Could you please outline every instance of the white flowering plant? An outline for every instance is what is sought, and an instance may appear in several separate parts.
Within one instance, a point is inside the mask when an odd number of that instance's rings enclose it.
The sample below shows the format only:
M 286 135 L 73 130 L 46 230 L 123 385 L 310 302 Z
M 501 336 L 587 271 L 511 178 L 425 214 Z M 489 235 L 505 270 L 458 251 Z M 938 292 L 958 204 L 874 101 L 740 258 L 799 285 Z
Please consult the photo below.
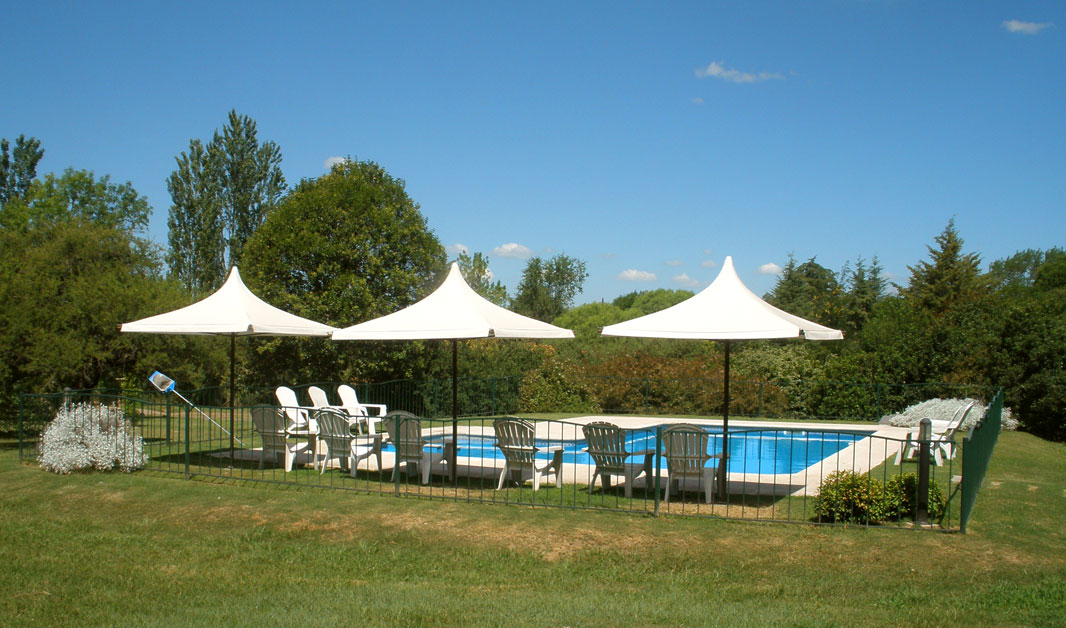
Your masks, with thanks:
M 959 408 L 972 402 L 976 402 L 975 408 L 967 416 L 961 427 L 962 432 L 968 430 L 984 417 L 988 407 L 979 401 L 971 398 L 963 399 L 946 399 L 934 398 L 907 407 L 902 413 L 885 416 L 881 422 L 900 427 L 917 427 L 923 418 L 928 418 L 935 421 L 950 421 Z M 1002 428 L 1009 431 L 1016 430 L 1018 423 L 1011 413 L 1010 408 L 1004 407 L 1001 418 Z
M 142 437 L 137 435 L 121 409 L 97 404 L 63 404 L 55 417 L 46 427 L 39 445 L 38 462 L 47 470 L 62 474 L 91 469 L 104 471 L 117 469 L 128 473 L 144 467 L 145 461 Z

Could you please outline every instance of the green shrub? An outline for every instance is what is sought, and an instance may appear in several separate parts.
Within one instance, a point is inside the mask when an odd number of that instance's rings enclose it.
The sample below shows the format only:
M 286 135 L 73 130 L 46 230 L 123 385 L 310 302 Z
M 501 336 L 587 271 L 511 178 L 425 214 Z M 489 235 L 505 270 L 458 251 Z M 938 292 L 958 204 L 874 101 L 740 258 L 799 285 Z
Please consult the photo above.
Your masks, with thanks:
M 890 521 L 915 520 L 918 491 L 918 482 L 917 477 L 913 472 L 889 478 L 884 487 L 881 509 L 883 518 Z M 930 520 L 937 520 L 941 518 L 946 510 L 947 501 L 940 486 L 932 481 L 929 487 L 928 515 Z
M 553 352 L 544 358 L 540 366 L 528 372 L 522 380 L 519 390 L 520 412 L 577 412 L 600 413 L 601 409 L 593 394 L 577 375 L 577 367 L 558 358 Z
M 816 514 L 822 522 L 852 523 L 871 524 L 882 520 L 882 496 L 884 489 L 880 482 L 865 475 L 843 470 L 831 474 L 822 481 L 814 508 Z

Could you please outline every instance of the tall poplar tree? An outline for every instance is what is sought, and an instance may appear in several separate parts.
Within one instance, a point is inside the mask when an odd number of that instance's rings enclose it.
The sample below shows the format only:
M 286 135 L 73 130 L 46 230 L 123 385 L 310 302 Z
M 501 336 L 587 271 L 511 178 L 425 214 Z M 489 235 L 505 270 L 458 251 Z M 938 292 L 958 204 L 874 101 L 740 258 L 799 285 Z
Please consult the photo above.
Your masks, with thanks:
M 169 245 L 167 260 L 171 272 L 191 291 L 198 294 L 214 289 L 225 279 L 227 267 L 240 264 L 245 242 L 280 200 L 286 189 L 285 179 L 280 169 L 281 149 L 273 142 L 258 143 L 256 122 L 246 115 L 240 115 L 234 110 L 229 113 L 227 124 L 206 146 L 198 139 L 191 140 L 189 150 L 176 158 L 178 167 L 167 180 L 172 200 L 168 221 Z
M 12 199 L 24 199 L 31 184 L 36 177 L 36 167 L 43 156 L 44 150 L 40 148 L 40 141 L 32 137 L 27 140 L 23 134 L 16 139 L 14 151 L 9 152 L 10 145 L 7 139 L 0 139 L 0 209 Z

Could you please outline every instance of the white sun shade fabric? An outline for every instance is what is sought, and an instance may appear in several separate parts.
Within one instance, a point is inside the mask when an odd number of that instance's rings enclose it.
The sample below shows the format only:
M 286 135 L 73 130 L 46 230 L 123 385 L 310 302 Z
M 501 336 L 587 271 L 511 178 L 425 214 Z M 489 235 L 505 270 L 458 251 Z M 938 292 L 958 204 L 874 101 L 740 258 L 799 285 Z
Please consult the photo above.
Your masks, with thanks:
M 192 335 L 279 336 L 329 336 L 336 328 L 291 314 L 268 304 L 247 289 L 240 277 L 237 267 L 233 267 L 225 284 L 214 293 L 202 300 L 180 309 L 121 325 L 122 332 Z
M 834 340 L 843 338 L 843 333 L 785 312 L 765 302 L 746 287 L 736 273 L 731 257 L 727 257 L 717 278 L 707 288 L 685 301 L 666 309 L 635 319 L 604 327 L 601 333 L 606 336 L 722 340 L 745 340 L 804 337 L 809 340 Z
M 487 337 L 545 339 L 574 337 L 572 331 L 518 314 L 494 304 L 477 294 L 464 280 L 457 264 L 453 263 L 445 280 L 435 291 L 417 303 L 391 314 L 336 331 L 331 338 L 335 340 L 404 340 L 427 339 L 467 339 Z

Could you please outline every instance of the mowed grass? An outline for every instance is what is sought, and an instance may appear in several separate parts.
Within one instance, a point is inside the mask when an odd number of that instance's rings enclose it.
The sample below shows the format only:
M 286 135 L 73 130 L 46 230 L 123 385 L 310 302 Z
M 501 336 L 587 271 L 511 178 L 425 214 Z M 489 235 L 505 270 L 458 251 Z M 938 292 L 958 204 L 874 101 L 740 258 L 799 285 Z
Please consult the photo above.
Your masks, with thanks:
M 191 482 L 155 473 L 54 475 L 18 460 L 12 449 L 0 454 L 0 625 L 129 626 L 704 626 L 1050 626 L 1066 624 L 1066 446 L 1007 432 L 1000 440 L 967 534 L 854 527 L 843 528 L 461 503 L 267 485 Z

